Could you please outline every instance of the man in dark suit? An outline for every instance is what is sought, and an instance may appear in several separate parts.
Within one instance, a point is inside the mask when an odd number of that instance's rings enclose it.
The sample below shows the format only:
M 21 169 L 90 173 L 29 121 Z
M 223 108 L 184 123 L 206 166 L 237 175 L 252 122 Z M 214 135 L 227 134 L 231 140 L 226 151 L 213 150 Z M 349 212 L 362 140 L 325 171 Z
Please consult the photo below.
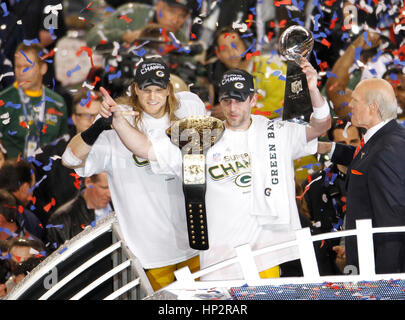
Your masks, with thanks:
M 382 79 L 368 79 L 360 82 L 352 93 L 352 98 L 349 104 L 352 112 L 352 122 L 355 126 L 365 128 L 367 131 L 364 137 L 364 145 L 360 150 L 355 148 L 336 144 L 332 159 L 333 162 L 349 165 L 347 175 L 347 200 L 346 229 L 355 229 L 357 219 L 372 219 L 373 227 L 405 226 L 405 130 L 396 122 L 397 112 L 397 102 L 394 91 L 389 83 Z M 377 273 L 392 273 L 405 272 L 405 233 L 374 234 L 375 268 Z M 358 258 L 356 237 L 347 237 L 346 242 L 346 264 L 358 266 Z

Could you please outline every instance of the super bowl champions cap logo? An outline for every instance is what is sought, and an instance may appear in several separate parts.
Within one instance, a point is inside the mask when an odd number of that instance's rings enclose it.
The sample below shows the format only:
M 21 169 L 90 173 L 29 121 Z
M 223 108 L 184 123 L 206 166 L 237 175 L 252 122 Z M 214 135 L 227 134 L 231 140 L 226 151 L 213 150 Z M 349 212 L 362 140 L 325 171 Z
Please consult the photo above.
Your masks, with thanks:
M 245 77 L 241 76 L 243 75 L 235 74 L 225 74 L 221 82 L 222 87 L 223 86 L 231 82 L 236 82 L 234 86 L 238 89 L 242 89 L 244 86 L 242 82 L 246 81 Z M 238 85 L 239 87 L 239 88 L 237 87 Z
M 253 77 L 247 72 L 239 69 L 235 69 L 224 73 L 222 78 L 219 84 L 219 101 L 226 99 L 232 98 L 241 101 L 245 101 L 250 94 L 254 93 L 254 86 Z
M 151 62 L 153 63 L 146 63 L 142 65 L 140 70 L 139 71 L 141 75 L 145 75 L 144 74 L 151 71 L 156 70 L 160 70 L 160 73 L 159 71 L 156 72 L 156 75 L 160 77 L 164 77 L 164 70 L 166 69 L 164 65 L 161 64 L 156 62 Z M 159 74 L 157 73 L 159 72 Z
M 170 80 L 170 71 L 165 63 L 160 61 L 152 60 L 154 61 L 145 61 L 138 65 L 135 75 L 135 82 L 138 84 L 139 88 L 143 89 L 148 86 L 153 85 L 157 85 L 162 88 L 166 88 Z

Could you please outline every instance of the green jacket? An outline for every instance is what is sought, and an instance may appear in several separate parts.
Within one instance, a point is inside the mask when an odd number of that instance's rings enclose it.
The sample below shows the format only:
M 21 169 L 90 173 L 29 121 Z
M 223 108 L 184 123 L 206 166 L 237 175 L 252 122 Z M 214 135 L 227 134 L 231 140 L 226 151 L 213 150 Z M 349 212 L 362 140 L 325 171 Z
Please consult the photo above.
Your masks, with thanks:
M 25 142 L 28 130 L 30 134 L 36 134 L 38 130 L 33 121 L 31 115 L 27 115 L 28 121 L 28 127 L 18 91 L 15 84 L 0 92 L 0 118 L 1 123 L 0 128 L 0 138 L 4 144 L 9 158 L 16 158 L 20 153 L 23 154 Z M 44 123 L 41 132 L 39 133 L 40 139 L 40 146 L 43 146 L 53 141 L 64 134 L 68 132 L 68 125 L 67 108 L 64 99 L 58 94 L 45 87 L 45 110 Z M 35 106 L 40 105 L 42 95 L 30 96 L 30 105 Z
M 99 33 L 101 32 L 105 37 L 109 43 L 116 41 L 120 43 L 122 42 L 122 38 L 125 32 L 129 30 L 138 30 L 143 28 L 150 22 L 154 20 L 155 8 L 152 6 L 140 3 L 128 3 L 130 4 L 125 4 L 119 7 L 108 17 L 104 23 L 96 24 L 86 35 L 86 41 L 88 46 L 92 47 L 98 45 L 102 39 Z M 174 34 L 179 41 L 183 43 L 188 40 L 186 36 L 182 30 L 179 30 Z M 122 19 L 123 15 L 126 19 Z

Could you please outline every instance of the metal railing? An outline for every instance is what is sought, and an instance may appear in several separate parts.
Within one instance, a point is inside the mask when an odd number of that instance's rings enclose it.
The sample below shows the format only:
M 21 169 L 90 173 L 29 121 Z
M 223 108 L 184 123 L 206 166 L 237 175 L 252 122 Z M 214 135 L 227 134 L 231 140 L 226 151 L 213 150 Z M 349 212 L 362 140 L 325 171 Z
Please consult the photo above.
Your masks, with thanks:
M 68 299 L 72 300 L 87 299 L 98 299 L 111 300 L 115 299 L 132 300 L 140 300 L 150 295 L 154 292 L 146 275 L 139 261 L 127 247 L 118 225 L 115 214 L 111 215 L 98 222 L 94 227 L 89 226 L 79 234 L 61 246 L 33 270 L 19 283 L 13 289 L 4 299 L 9 300 L 32 299 L 38 300 L 57 299 Z M 102 286 L 106 287 L 95 295 L 91 295 L 95 291 L 99 290 Z
M 237 256 L 193 273 L 186 267 L 175 271 L 176 281 L 155 293 L 139 261 L 127 247 L 114 214 L 100 221 L 95 227 L 88 227 L 78 235 L 65 243 L 40 264 L 19 283 L 5 298 L 10 300 L 29 299 L 68 299 L 72 300 L 85 299 L 102 299 L 106 300 L 121 299 L 127 300 L 156 299 L 163 297 L 175 299 L 178 292 L 196 289 L 203 289 L 216 287 L 225 289 L 233 287 L 247 286 L 318 283 L 329 282 L 348 282 L 399 279 L 405 279 L 405 274 L 375 274 L 373 234 L 380 233 L 405 232 L 405 226 L 398 227 L 372 228 L 371 220 L 357 220 L 356 229 L 322 234 L 312 236 L 308 227 L 297 231 L 295 240 L 267 247 L 252 251 L 250 245 L 243 245 L 235 248 Z M 360 273 L 348 275 L 320 276 L 313 242 L 329 239 L 356 235 L 357 241 Z M 294 277 L 261 279 L 254 261 L 255 257 L 288 247 L 298 247 L 304 277 Z M 216 281 L 207 281 L 201 280 L 205 275 L 236 263 L 240 264 L 243 274 L 243 279 Z M 94 279 L 86 279 L 86 284 L 76 280 L 87 271 L 93 267 L 98 270 L 103 269 Z M 111 282 L 111 286 L 107 286 L 109 290 L 103 292 L 103 296 L 91 294 L 107 282 Z M 76 258 L 87 246 L 91 248 L 83 253 L 92 252 L 78 263 Z M 107 260 L 112 262 L 106 268 L 98 267 L 97 263 Z M 102 245 L 92 246 L 93 242 L 103 238 Z M 63 271 L 64 265 L 70 266 L 69 271 Z M 59 267 L 63 272 L 58 273 Z
M 187 290 L 213 288 L 213 287 L 224 288 L 246 286 L 296 284 L 332 282 L 348 282 L 399 279 L 405 279 L 405 273 L 385 274 L 375 274 L 375 268 L 374 255 L 373 234 L 382 233 L 405 232 L 405 226 L 377 228 L 372 228 L 372 221 L 368 220 L 356 220 L 356 229 L 351 230 L 312 235 L 309 228 L 305 228 L 297 231 L 295 240 L 275 245 L 252 251 L 250 245 L 246 244 L 235 248 L 236 252 L 236 257 L 221 262 L 193 273 L 186 267 L 175 271 L 176 281 L 161 290 L 166 290 L 169 292 L 179 292 L 179 290 Z M 359 267 L 353 274 L 348 275 L 320 276 L 313 243 L 317 241 L 348 236 L 356 236 L 357 240 Z M 303 277 L 288 277 L 261 279 L 255 263 L 254 258 L 261 255 L 278 250 L 294 246 L 298 247 L 300 259 L 303 271 Z M 243 273 L 243 279 L 228 280 L 224 281 L 200 280 L 203 276 L 226 267 L 239 262 Z M 269 265 L 269 268 L 274 266 Z

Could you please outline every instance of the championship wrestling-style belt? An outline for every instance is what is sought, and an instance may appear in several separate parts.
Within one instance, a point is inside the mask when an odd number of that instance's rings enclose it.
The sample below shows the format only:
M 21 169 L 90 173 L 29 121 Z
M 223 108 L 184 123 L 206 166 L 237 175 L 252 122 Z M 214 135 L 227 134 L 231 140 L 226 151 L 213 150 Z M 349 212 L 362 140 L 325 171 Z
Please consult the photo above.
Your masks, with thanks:
M 208 116 L 193 116 L 176 121 L 171 127 L 166 130 L 166 134 L 170 137 L 172 142 L 181 149 L 183 160 L 183 190 L 185 198 L 187 227 L 190 247 L 199 250 L 205 250 L 209 249 L 208 234 L 205 200 L 206 186 L 206 162 L 205 157 L 207 150 L 217 142 L 221 137 L 224 131 L 224 126 L 221 120 Z

